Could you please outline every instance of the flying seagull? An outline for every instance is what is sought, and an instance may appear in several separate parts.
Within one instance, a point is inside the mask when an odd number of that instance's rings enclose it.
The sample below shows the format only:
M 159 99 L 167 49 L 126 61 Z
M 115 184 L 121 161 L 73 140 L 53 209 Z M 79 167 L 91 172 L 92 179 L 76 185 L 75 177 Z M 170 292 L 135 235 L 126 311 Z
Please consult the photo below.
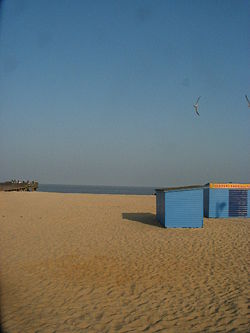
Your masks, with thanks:
M 199 112 L 198 111 L 198 105 L 199 107 L 198 103 L 201 96 L 199 96 L 196 102 L 193 106 L 195 109 L 195 113 L 200 116 Z
M 245 97 L 248 103 L 248 107 L 250 107 L 250 102 L 247 95 L 245 95 Z

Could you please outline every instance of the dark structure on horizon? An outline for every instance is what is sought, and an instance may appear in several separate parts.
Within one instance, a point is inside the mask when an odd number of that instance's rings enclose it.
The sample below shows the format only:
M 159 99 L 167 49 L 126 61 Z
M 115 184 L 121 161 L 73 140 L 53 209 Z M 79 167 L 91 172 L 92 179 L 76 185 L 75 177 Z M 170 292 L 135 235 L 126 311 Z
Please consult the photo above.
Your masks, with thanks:
M 3 183 L 0 183 L 0 191 L 36 191 L 38 187 L 38 182 L 36 181 L 19 181 L 14 180 L 10 181 L 7 181 Z

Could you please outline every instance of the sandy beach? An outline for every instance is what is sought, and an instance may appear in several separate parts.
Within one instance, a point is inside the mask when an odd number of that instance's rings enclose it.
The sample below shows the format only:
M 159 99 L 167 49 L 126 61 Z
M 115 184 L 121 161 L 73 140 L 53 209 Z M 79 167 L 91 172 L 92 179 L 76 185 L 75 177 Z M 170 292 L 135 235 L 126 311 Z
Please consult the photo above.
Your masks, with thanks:
M 157 222 L 155 216 L 155 196 L 109 195 L 39 193 L 2 193 L 0 195 L 0 235 L 1 307 L 2 325 L 6 333 L 34 332 L 38 333 L 67 332 L 174 332 L 245 332 L 249 331 L 247 311 L 249 252 L 248 241 L 249 219 L 204 219 L 204 229 L 163 229 Z

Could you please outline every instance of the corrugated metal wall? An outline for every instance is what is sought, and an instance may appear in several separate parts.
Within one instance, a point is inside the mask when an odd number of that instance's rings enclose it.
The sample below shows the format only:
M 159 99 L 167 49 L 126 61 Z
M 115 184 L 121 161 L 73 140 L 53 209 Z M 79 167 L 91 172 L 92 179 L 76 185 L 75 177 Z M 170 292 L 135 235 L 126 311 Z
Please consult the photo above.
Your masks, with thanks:
M 176 191 L 171 191 L 165 192 L 165 227 L 172 228 L 198 228 L 203 226 L 203 189 L 192 189 L 194 190 Z
M 209 189 L 209 212 L 208 217 L 213 218 L 225 218 L 229 217 L 229 190 L 227 189 Z

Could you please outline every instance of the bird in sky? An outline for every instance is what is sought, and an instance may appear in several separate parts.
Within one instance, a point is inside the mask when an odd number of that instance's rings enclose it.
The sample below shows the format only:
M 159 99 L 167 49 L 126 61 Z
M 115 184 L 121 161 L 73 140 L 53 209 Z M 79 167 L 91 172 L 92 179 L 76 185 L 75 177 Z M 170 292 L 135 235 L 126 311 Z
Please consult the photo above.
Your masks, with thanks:
M 245 97 L 248 103 L 248 107 L 250 107 L 250 102 L 247 95 L 245 95 Z
M 196 102 L 193 106 L 195 109 L 195 113 L 200 116 L 199 112 L 198 111 L 198 107 L 199 107 L 198 103 L 201 97 L 202 96 L 199 96 Z

